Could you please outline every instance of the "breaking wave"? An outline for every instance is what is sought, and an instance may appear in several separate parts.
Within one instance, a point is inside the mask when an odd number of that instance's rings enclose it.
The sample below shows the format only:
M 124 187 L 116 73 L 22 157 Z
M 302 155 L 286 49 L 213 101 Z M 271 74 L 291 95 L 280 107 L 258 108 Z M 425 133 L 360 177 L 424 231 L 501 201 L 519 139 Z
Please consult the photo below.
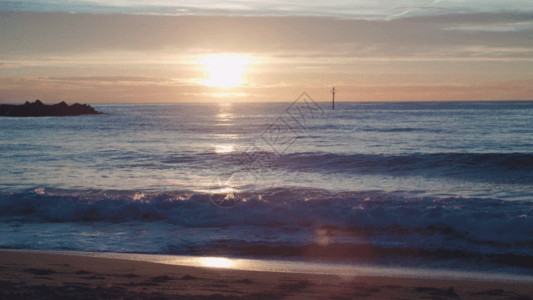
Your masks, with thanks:
M 494 255 L 518 255 L 533 256 L 533 206 L 532 202 L 468 198 L 407 197 L 397 193 L 371 192 L 355 192 L 333 193 L 325 190 L 296 188 L 277 188 L 240 194 L 236 205 L 229 209 L 223 209 L 214 205 L 209 195 L 190 191 L 159 193 L 146 193 L 135 191 L 76 191 L 54 190 L 40 188 L 35 191 L 20 193 L 0 193 L 0 221 L 16 220 L 26 223 L 86 223 L 97 222 L 120 223 L 126 222 L 157 223 L 163 226 L 177 226 L 189 228 L 218 228 L 246 230 L 253 232 L 275 230 L 279 236 L 270 241 L 247 241 L 245 246 L 253 248 L 262 245 L 273 247 L 302 247 L 311 243 L 321 246 L 344 245 L 370 245 L 374 247 L 402 249 L 424 249 L 428 251 L 464 251 Z M 247 249 L 242 244 L 237 249 Z

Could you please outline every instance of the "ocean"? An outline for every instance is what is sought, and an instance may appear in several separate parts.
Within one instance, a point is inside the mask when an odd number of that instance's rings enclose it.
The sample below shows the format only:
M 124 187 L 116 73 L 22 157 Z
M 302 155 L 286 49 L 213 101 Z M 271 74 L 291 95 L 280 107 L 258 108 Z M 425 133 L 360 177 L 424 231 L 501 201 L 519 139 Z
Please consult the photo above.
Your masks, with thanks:
M 0 118 L 0 248 L 19 249 L 217 256 L 336 263 L 344 265 L 433 268 L 533 275 L 533 102 L 460 102 L 338 103 L 333 111 L 328 103 L 316 103 L 305 93 L 292 103 L 250 103 L 93 105 L 105 114 L 75 117 Z

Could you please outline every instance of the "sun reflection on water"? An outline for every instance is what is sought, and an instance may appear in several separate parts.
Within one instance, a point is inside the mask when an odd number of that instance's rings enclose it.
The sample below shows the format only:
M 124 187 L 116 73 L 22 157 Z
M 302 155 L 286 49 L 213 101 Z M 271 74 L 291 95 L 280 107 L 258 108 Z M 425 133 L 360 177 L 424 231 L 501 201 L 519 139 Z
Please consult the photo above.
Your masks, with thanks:
M 228 121 L 234 116 L 229 112 L 221 112 L 216 115 L 217 120 L 224 121 Z
M 221 268 L 230 268 L 234 266 L 234 264 L 232 260 L 226 258 L 214 257 L 205 257 L 199 259 L 201 265 L 206 267 Z
M 233 152 L 234 148 L 234 146 L 232 145 L 216 145 L 215 148 L 215 152 L 219 154 L 224 154 Z
M 233 125 L 234 121 L 234 116 L 232 112 L 232 103 L 220 103 L 218 106 L 218 111 L 216 115 L 216 126 L 229 126 Z M 219 154 L 223 154 L 230 153 L 234 151 L 234 144 L 218 144 L 214 145 L 214 149 L 215 153 Z M 225 133 L 222 132 L 218 133 L 216 138 L 223 140 L 228 138 L 234 138 L 234 135 L 228 135 Z
M 216 125 L 219 126 L 228 126 L 232 125 L 234 120 L 235 116 L 233 112 L 233 107 L 231 103 L 219 103 L 218 107 L 218 111 L 215 118 L 216 118 Z

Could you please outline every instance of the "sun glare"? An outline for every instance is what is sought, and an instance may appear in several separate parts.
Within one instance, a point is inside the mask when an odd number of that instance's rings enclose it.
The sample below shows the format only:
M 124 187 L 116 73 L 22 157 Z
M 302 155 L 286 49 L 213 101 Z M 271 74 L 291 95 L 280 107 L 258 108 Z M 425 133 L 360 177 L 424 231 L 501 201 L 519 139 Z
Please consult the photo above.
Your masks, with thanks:
M 232 266 L 233 262 L 229 259 L 225 258 L 213 257 L 204 257 L 206 258 L 201 258 L 201 263 L 202 265 L 207 267 L 222 268 L 227 268 Z
M 232 153 L 234 149 L 233 145 L 216 145 L 215 148 L 215 152 L 219 154 Z
M 236 87 L 244 83 L 243 75 L 247 70 L 247 68 L 250 63 L 250 58 L 244 55 L 230 54 L 213 54 L 205 56 L 199 61 L 206 73 L 207 77 L 202 83 L 206 86 L 224 88 Z

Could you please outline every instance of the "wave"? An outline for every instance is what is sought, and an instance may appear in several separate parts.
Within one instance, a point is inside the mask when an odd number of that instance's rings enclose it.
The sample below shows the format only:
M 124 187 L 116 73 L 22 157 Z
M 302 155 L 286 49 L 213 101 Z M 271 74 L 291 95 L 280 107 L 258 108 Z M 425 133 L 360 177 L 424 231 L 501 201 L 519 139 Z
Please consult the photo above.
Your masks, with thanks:
M 229 154 L 219 154 L 212 152 L 161 155 L 161 156 L 145 158 L 141 160 L 131 160 L 121 157 L 124 162 L 124 167 L 140 167 L 161 170 L 180 168 L 192 168 L 199 165 L 208 165 L 213 168 L 236 171 L 241 170 L 264 171 L 265 168 L 274 171 L 278 170 L 294 172 L 303 172 L 335 174 L 409 176 L 453 178 L 471 181 L 517 184 L 531 184 L 533 180 L 533 153 L 416 153 L 392 154 L 365 154 L 359 153 L 345 154 L 321 152 L 301 152 L 281 154 L 271 151 L 247 151 L 241 152 L 237 151 Z
M 215 153 L 203 153 L 196 156 L 178 156 L 164 159 L 162 163 L 175 163 L 196 160 L 207 161 L 211 164 L 223 163 L 226 167 L 237 165 L 246 169 L 260 168 L 287 169 L 294 171 L 363 174 L 377 174 L 401 176 L 434 176 L 462 178 L 466 179 L 515 183 L 529 183 L 533 181 L 533 153 L 417 153 L 395 154 L 363 154 L 359 153 L 347 154 L 320 152 L 301 152 L 282 154 L 270 151 L 251 152 L 236 152 L 231 154 L 219 155 Z M 259 159 L 266 160 L 259 163 Z
M 442 129 L 415 127 L 403 127 L 383 128 L 367 127 L 363 127 L 365 128 L 361 128 L 361 131 L 369 132 L 388 133 L 401 133 L 418 132 L 439 133 L 441 133 L 445 131 Z
M 118 223 L 127 222 L 155 222 L 189 228 L 213 228 L 263 230 L 274 230 L 281 233 L 278 242 L 295 246 L 309 243 L 309 238 L 320 245 L 328 245 L 348 243 L 386 248 L 426 249 L 454 251 L 465 250 L 491 255 L 520 255 L 533 256 L 533 206 L 532 202 L 468 198 L 407 197 L 399 194 L 370 191 L 334 193 L 325 190 L 294 188 L 277 188 L 240 194 L 234 206 L 229 209 L 217 207 L 208 194 L 189 191 L 182 191 L 170 193 L 146 193 L 135 191 L 70 191 L 50 190 L 41 188 L 31 192 L 0 194 L 0 222 L 44 223 L 71 222 L 75 223 L 100 222 Z M 307 232 L 306 239 L 296 238 L 291 242 L 287 242 L 295 232 Z
M 466 179 L 516 183 L 529 183 L 533 181 L 533 154 L 527 153 L 425 153 L 403 154 L 344 154 L 322 153 L 295 153 L 281 156 L 276 166 L 308 171 L 319 170 L 335 173 L 376 174 L 387 174 L 399 176 L 436 176 L 462 178 Z

